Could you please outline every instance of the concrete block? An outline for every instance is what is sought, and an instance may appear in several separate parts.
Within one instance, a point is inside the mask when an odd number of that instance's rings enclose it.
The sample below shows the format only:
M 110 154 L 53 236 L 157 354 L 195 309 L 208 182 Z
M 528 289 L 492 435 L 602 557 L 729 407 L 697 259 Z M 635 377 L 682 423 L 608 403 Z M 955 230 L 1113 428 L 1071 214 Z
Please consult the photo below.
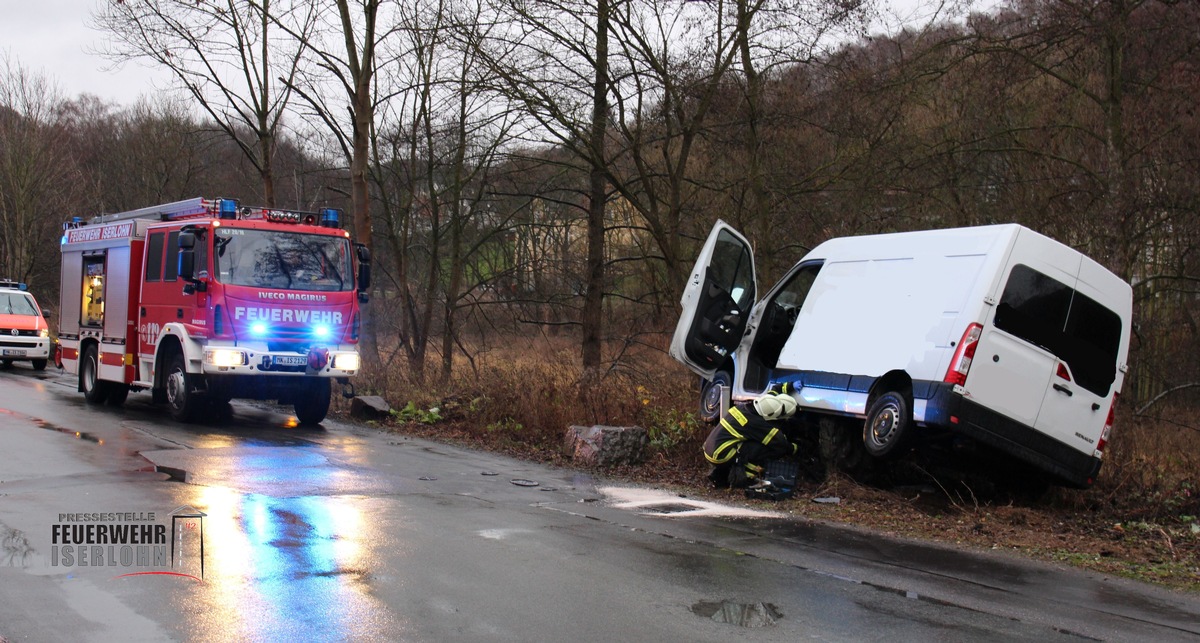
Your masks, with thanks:
M 356 418 L 367 420 L 377 420 L 389 417 L 391 412 L 391 407 L 381 396 L 356 396 L 351 402 L 351 415 Z
M 638 464 L 644 460 L 649 436 L 644 428 L 635 426 L 623 427 L 596 425 L 594 426 L 571 426 L 565 433 L 564 447 L 566 452 L 572 459 L 582 463 L 606 466 L 625 464 Z

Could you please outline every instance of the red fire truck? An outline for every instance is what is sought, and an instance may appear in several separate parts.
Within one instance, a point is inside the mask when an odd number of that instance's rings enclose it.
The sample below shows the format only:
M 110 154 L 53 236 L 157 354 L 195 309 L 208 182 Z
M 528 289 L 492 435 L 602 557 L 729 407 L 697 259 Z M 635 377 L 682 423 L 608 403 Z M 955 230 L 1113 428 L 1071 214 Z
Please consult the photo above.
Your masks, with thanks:
M 210 412 L 218 416 L 232 398 L 271 400 L 293 405 L 300 424 L 316 424 L 326 418 L 333 380 L 343 385 L 343 395 L 354 395 L 350 378 L 359 371 L 360 303 L 365 303 L 371 274 L 367 247 L 351 243 L 350 234 L 340 229 L 340 211 L 329 209 L 315 213 L 244 207 L 234 200 L 197 198 L 84 220 L 76 218 L 64 225 L 59 318 L 60 362 L 65 371 L 78 375 L 78 386 L 88 402 L 122 405 L 129 392 L 150 389 L 154 402 L 165 403 L 176 420 L 193 421 Z

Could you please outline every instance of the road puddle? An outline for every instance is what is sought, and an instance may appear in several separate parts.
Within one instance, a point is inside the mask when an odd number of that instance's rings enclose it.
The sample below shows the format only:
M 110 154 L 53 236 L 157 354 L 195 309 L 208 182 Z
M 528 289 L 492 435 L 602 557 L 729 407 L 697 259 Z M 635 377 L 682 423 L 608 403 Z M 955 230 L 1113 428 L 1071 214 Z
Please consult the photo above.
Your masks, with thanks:
M 701 601 L 692 606 L 691 611 L 695 614 L 719 622 L 749 628 L 765 627 L 775 625 L 784 615 L 772 604 L 759 602 L 746 604 L 729 601 L 721 601 L 717 602 Z
M 82 432 L 71 429 L 58 426 L 48 422 L 42 419 L 29 416 L 6 409 L 0 409 L 0 414 L 8 415 L 14 417 L 18 417 L 25 420 L 42 429 L 56 432 L 75 437 L 77 439 L 100 445 L 104 444 L 104 440 L 87 432 Z

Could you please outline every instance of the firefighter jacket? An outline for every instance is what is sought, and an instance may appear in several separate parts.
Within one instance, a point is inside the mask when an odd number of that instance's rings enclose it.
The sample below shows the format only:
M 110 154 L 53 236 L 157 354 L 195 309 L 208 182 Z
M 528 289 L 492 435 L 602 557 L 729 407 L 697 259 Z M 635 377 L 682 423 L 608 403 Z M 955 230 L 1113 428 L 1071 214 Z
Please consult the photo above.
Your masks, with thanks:
M 704 443 L 704 454 L 707 461 L 715 465 L 725 464 L 740 454 L 748 462 L 761 465 L 766 461 L 794 454 L 797 449 L 774 422 L 766 420 L 755 411 L 752 402 L 731 407 L 721 418 Z

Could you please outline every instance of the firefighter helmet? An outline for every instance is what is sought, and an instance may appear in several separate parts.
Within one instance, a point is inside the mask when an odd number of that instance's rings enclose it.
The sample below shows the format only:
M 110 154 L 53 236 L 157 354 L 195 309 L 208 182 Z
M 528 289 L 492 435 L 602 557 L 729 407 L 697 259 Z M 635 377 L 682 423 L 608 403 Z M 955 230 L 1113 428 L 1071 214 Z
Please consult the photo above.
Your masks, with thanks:
M 755 409 L 761 417 L 767 420 L 774 420 L 791 417 L 796 411 L 798 406 L 796 400 L 789 395 L 780 395 L 771 393 L 763 396 L 756 399 L 753 404 Z

